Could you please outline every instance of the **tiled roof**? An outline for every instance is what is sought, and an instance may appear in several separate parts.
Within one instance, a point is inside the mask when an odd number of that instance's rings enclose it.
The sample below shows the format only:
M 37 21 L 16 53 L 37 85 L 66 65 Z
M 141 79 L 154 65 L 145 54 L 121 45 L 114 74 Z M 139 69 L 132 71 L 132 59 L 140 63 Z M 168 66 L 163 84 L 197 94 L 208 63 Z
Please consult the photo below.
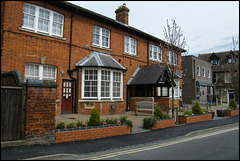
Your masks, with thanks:
M 160 79 L 163 78 L 164 73 L 167 69 L 168 68 L 164 66 L 160 66 L 155 65 L 151 66 L 143 66 L 138 68 L 130 79 L 129 78 L 128 85 L 156 85 L 158 84 Z M 166 79 L 164 79 L 164 82 L 167 83 Z
M 234 68 L 239 69 L 239 50 L 237 51 L 231 51 L 229 52 L 233 52 L 235 56 L 237 59 L 236 58 L 237 63 L 233 64 L 228 64 L 228 59 L 229 51 L 227 52 L 210 53 L 208 54 L 199 54 L 198 57 L 199 58 L 208 62 L 210 62 L 210 59 L 209 59 L 213 54 L 217 56 L 218 58 L 219 56 L 219 64 L 217 65 L 213 65 L 213 72 L 219 72 L 228 71 L 230 67 L 231 68 Z
M 109 54 L 106 54 L 95 51 L 92 52 L 76 64 L 76 66 L 83 67 L 101 67 L 114 69 L 125 70 L 127 69 L 124 67 L 118 62 Z

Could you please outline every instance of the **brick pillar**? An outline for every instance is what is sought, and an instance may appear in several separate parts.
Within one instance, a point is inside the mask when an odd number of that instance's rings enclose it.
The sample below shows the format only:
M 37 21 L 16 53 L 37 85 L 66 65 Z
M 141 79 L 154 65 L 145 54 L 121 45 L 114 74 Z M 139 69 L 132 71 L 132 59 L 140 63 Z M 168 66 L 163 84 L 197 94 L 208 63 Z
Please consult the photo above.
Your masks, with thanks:
M 25 131 L 26 143 L 27 145 L 38 144 L 42 144 L 55 143 L 55 111 L 56 89 L 57 85 L 42 84 L 40 85 L 27 84 L 26 91 L 26 116 Z

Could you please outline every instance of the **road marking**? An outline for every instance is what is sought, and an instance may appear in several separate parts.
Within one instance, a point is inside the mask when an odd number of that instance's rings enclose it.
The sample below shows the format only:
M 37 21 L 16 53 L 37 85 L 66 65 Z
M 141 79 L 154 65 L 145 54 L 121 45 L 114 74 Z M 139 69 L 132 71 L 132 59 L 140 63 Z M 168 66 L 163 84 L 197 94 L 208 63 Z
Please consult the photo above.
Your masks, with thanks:
M 133 149 L 121 151 L 120 152 L 116 152 L 107 154 L 105 154 L 98 156 L 91 157 L 78 159 L 79 160 L 97 160 L 109 158 L 116 157 L 116 156 L 130 154 L 144 151 L 151 150 L 168 146 L 176 144 L 193 140 L 200 139 L 202 138 L 211 136 L 221 134 L 227 132 L 228 132 L 239 129 L 239 127 L 232 127 L 234 128 L 230 128 L 219 131 L 211 132 L 213 133 L 203 134 L 198 136 L 194 136 L 192 137 L 186 138 L 179 140 L 172 141 L 167 143 L 164 143 L 160 145 L 156 145 L 145 147 Z

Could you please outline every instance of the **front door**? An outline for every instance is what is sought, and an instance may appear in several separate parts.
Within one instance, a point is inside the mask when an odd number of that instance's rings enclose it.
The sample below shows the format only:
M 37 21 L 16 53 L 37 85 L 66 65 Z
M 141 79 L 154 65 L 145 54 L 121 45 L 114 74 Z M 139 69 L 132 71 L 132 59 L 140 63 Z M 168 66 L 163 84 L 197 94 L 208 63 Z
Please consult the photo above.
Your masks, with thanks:
M 72 90 L 73 92 L 72 88 L 73 90 L 73 81 L 69 80 L 63 80 L 62 85 L 62 113 L 72 113 L 72 103 L 73 97 L 72 92 L 73 94 Z
M 228 91 L 228 103 L 230 103 L 230 100 L 233 99 L 235 100 L 235 95 L 233 91 Z

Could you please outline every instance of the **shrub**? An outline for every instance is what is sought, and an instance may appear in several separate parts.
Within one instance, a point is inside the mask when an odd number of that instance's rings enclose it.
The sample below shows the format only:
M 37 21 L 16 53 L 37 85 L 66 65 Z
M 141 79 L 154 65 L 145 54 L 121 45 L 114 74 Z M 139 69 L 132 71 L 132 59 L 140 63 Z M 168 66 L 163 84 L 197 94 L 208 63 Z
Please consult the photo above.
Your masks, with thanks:
M 229 108 L 233 110 L 233 109 L 237 109 L 237 105 L 234 99 L 231 99 L 229 104 Z
M 100 126 L 101 124 L 100 116 L 98 111 L 96 107 L 94 107 L 91 113 L 91 115 L 89 121 L 89 125 L 92 126 Z
M 121 116 L 119 120 L 122 122 L 120 123 L 126 123 L 127 121 L 127 116 L 125 115 L 123 116 Z
M 183 115 L 186 116 L 190 116 L 194 114 L 190 111 L 185 111 Z
M 154 111 L 154 116 L 156 119 L 160 119 L 164 118 L 164 116 L 162 110 L 161 111 L 160 107 L 157 106 Z
M 109 124 L 116 124 L 118 119 L 116 118 L 106 118 L 106 123 Z
M 156 121 L 155 116 L 151 116 L 153 117 L 144 118 L 143 121 L 143 128 L 147 128 L 146 129 L 153 127 Z
M 165 113 L 163 113 L 163 118 L 170 118 L 170 115 L 169 115 Z
M 204 114 L 203 113 L 201 109 L 200 104 L 197 102 L 196 102 L 192 109 L 192 113 L 196 115 L 200 114 Z
M 64 129 L 65 125 L 65 123 L 63 122 L 61 122 L 56 125 L 56 129 Z
M 67 123 L 67 128 L 75 128 L 76 126 L 76 124 L 72 123 L 68 124 Z

